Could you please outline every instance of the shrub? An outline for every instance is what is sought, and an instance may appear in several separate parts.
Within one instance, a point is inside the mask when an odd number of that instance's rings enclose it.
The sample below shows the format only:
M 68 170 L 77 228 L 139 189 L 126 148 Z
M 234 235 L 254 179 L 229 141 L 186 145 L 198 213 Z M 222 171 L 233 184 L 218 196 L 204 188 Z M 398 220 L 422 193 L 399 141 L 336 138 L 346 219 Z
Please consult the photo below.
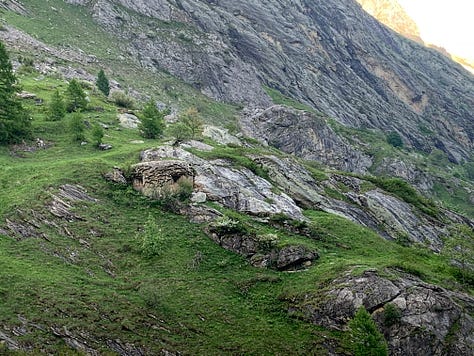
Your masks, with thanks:
M 270 233 L 269 233 L 261 235 L 257 235 L 256 240 L 257 238 L 258 245 L 261 249 L 266 250 L 270 250 L 277 245 L 278 241 L 278 235 L 276 234 Z
M 122 91 L 115 91 L 110 94 L 110 98 L 112 102 L 113 102 L 118 106 L 123 108 L 132 109 L 135 107 L 135 103 L 133 99 Z
M 388 355 L 388 349 L 387 344 L 383 336 L 378 329 L 375 323 L 365 308 L 362 305 L 357 311 L 353 319 L 349 323 L 350 344 L 355 356 L 384 356 Z
M 227 216 L 223 216 L 218 218 L 210 223 L 211 230 L 221 235 L 229 234 L 242 233 L 246 233 L 247 229 L 244 224 Z
M 176 145 L 181 142 L 188 140 L 192 138 L 192 134 L 189 128 L 181 122 L 177 122 L 168 128 L 167 133 L 169 133 L 167 134 L 173 138 L 175 142 L 173 143 Z
M 384 307 L 383 321 L 385 326 L 387 327 L 391 327 L 391 326 L 399 323 L 401 319 L 401 312 L 399 308 L 395 305 L 391 303 L 387 303 Z
M 160 206 L 165 210 L 176 212 L 183 206 L 183 204 L 187 203 L 192 193 L 194 188 L 192 182 L 186 179 L 179 179 L 177 185 L 178 183 L 178 188 L 174 189 L 165 186 L 158 191 L 154 192 L 153 196 L 157 201 Z
M 146 256 L 150 258 L 161 254 L 166 246 L 167 239 L 166 236 L 158 226 L 155 221 L 154 217 L 150 214 L 149 214 L 144 226 L 144 230 L 136 236 L 137 241 L 138 240 L 141 252 Z
M 198 110 L 194 107 L 191 107 L 185 111 L 179 119 L 180 122 L 187 128 L 190 133 L 191 139 L 193 139 L 197 136 L 201 134 L 203 129 L 203 123 L 199 116 Z
M 100 125 L 96 124 L 93 128 L 92 131 L 92 135 L 93 141 L 96 146 L 98 146 L 102 143 L 102 139 L 104 136 L 104 131 L 102 127 Z
M 386 139 L 387 143 L 388 143 L 394 147 L 399 147 L 397 148 L 403 147 L 403 141 L 401 137 L 397 132 L 393 131 L 392 131 L 387 134 Z

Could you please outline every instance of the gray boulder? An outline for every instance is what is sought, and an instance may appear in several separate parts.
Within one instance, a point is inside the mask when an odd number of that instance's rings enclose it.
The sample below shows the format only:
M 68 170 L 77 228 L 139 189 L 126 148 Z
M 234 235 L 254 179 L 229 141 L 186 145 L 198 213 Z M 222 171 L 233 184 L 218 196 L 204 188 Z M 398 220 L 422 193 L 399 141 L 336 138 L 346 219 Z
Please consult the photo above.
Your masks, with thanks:
M 137 129 L 140 122 L 140 121 L 137 116 L 128 113 L 124 113 L 122 114 L 118 114 L 117 118 L 119 122 L 120 126 L 130 129 Z

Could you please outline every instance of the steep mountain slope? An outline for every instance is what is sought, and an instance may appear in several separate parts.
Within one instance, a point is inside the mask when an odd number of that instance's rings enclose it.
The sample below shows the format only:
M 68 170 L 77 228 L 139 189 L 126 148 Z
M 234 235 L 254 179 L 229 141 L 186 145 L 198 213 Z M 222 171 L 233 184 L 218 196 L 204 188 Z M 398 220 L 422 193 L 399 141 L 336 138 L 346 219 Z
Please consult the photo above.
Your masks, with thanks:
M 190 0 L 176 1 L 151 1 L 101 0 L 97 1 L 72 1 L 90 7 L 96 20 L 109 30 L 131 43 L 130 51 L 147 67 L 164 69 L 220 100 L 268 106 L 269 100 L 261 86 L 266 85 L 307 104 L 349 126 L 395 130 L 402 134 L 407 144 L 426 152 L 436 147 L 448 153 L 450 160 L 457 162 L 468 159 L 472 153 L 474 132 L 472 115 L 474 78 L 460 67 L 443 56 L 403 38 L 381 25 L 364 11 L 354 0 L 334 1 L 297 1 L 290 4 L 278 0 L 262 3 L 249 0 L 236 2 L 223 0 L 216 2 Z M 163 27 L 163 21 L 179 28 L 176 32 Z M 433 132 L 427 137 L 426 130 Z
M 438 45 L 430 43 L 425 43 L 421 37 L 418 27 L 413 19 L 411 18 L 400 4 L 398 0 L 357 0 L 365 10 L 375 18 L 395 31 L 421 44 L 424 44 L 429 47 L 437 50 L 441 53 L 464 66 L 470 72 L 474 73 L 474 60 L 460 57 L 454 53 L 450 53 L 444 48 Z

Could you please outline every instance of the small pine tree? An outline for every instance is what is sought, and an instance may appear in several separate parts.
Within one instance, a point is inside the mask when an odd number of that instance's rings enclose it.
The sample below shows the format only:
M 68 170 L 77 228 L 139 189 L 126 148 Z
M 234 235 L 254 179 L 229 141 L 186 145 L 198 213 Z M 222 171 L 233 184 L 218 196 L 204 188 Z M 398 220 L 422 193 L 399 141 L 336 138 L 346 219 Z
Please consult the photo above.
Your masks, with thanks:
M 74 113 L 71 117 L 69 123 L 69 130 L 71 134 L 73 141 L 77 142 L 84 141 L 85 141 L 85 130 L 86 128 L 81 114 L 79 113 Z
M 87 102 L 86 95 L 80 84 L 77 79 L 72 79 L 68 86 L 66 93 L 67 93 L 67 112 L 73 112 L 86 109 L 87 107 Z
M 58 90 L 56 90 L 53 94 L 50 105 L 49 106 L 49 117 L 48 115 L 49 120 L 54 121 L 58 121 L 65 117 L 66 111 L 66 109 L 64 101 Z
M 387 344 L 383 336 L 378 329 L 375 323 L 363 305 L 357 311 L 353 319 L 349 323 L 350 341 L 355 356 L 388 356 L 388 349 Z
M 153 139 L 158 137 L 162 135 L 165 126 L 164 117 L 165 116 L 163 111 L 159 111 L 156 106 L 154 100 L 150 100 L 145 106 L 140 116 L 140 122 L 139 127 L 141 134 L 144 138 Z
M 191 139 L 195 138 L 202 133 L 203 125 L 203 123 L 199 116 L 198 110 L 194 107 L 190 107 L 192 108 L 187 109 L 184 113 L 179 119 L 184 125 L 188 127 L 191 134 Z
M 104 136 L 104 131 L 102 127 L 99 125 L 97 124 L 93 126 L 92 133 L 93 141 L 96 146 L 98 146 L 102 144 L 102 140 Z
M 12 65 L 5 47 L 0 41 L 0 144 L 6 144 L 18 142 L 31 137 L 31 124 L 28 113 L 23 107 L 16 95 L 20 89 L 17 85 L 17 79 L 13 72 Z
M 101 69 L 98 74 L 97 80 L 96 81 L 96 85 L 99 90 L 107 97 L 109 96 L 110 90 L 110 86 L 109 81 L 105 74 L 103 70 Z

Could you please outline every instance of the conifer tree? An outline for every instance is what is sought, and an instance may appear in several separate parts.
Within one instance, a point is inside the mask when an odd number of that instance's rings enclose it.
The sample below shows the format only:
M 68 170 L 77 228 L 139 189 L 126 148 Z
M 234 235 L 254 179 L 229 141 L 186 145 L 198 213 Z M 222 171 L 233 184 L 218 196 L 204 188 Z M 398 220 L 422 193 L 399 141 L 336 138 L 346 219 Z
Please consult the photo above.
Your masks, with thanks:
M 110 92 L 110 86 L 109 81 L 105 74 L 103 70 L 101 69 L 98 74 L 97 81 L 96 79 L 96 84 L 99 90 L 106 96 L 108 96 Z
M 50 105 L 49 106 L 49 119 L 52 121 L 58 121 L 65 117 L 66 111 L 66 109 L 64 101 L 58 90 L 56 90 L 53 94 Z
M 383 336 L 378 329 L 377 326 L 363 305 L 357 311 L 353 319 L 348 324 L 349 328 L 351 345 L 355 356 L 387 356 L 388 354 L 387 344 Z
M 76 142 L 85 141 L 86 138 L 84 133 L 86 128 L 83 119 L 82 115 L 79 113 L 74 113 L 71 117 L 69 123 L 69 130 L 72 137 L 72 140 Z
M 16 95 L 19 91 L 16 77 L 13 72 L 12 65 L 5 47 L 0 41 L 0 144 L 6 144 L 18 142 L 31 137 L 31 125 L 28 113 L 22 106 L 20 100 Z
M 86 95 L 82 88 L 80 84 L 77 79 L 72 79 L 69 84 L 66 92 L 67 94 L 67 111 L 72 112 L 80 110 L 83 110 L 87 108 L 87 104 Z
M 152 139 L 156 138 L 162 135 L 165 125 L 164 119 L 165 113 L 164 111 L 159 111 L 156 106 L 154 100 L 150 100 L 145 106 L 140 117 L 140 123 L 139 128 L 143 137 L 147 138 Z

